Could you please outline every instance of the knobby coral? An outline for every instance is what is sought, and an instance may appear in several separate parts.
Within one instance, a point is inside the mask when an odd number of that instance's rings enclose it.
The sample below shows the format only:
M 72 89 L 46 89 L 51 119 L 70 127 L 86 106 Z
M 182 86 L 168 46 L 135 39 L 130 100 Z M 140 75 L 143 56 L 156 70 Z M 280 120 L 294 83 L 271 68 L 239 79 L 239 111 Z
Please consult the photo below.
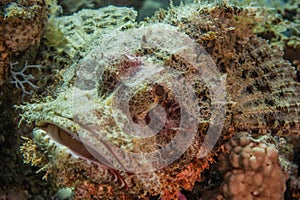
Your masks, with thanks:
M 217 199 L 256 199 L 254 198 L 263 199 L 283 199 L 286 188 L 286 181 L 288 177 L 287 172 L 283 171 L 279 157 L 278 146 L 272 136 L 262 136 L 257 139 L 251 138 L 248 132 L 240 132 L 233 138 L 230 141 L 226 146 L 226 148 L 230 153 L 222 156 L 226 156 L 221 161 L 221 171 L 225 173 L 224 180 L 221 186 L 221 191 L 222 195 L 218 195 Z

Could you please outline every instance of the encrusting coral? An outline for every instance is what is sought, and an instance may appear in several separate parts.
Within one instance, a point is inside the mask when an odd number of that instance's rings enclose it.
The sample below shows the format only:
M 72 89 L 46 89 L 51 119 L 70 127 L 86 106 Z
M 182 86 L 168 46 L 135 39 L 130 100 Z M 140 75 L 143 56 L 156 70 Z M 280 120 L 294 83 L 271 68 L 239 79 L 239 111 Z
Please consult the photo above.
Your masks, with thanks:
M 4 42 L 7 47 L 13 52 L 21 52 L 25 50 L 31 46 L 36 46 L 39 44 L 45 23 L 46 17 L 47 12 L 43 1 L 33 1 L 32 3 L 28 2 L 24 5 L 13 2 L 6 6 L 5 12 L 4 33 Z
M 0 85 L 3 84 L 7 74 L 10 62 L 16 62 L 12 60 L 17 58 L 26 51 L 28 51 L 27 56 L 33 58 L 41 40 L 47 20 L 48 9 L 44 0 L 39 0 L 33 1 L 29 0 L 25 1 L 21 0 L 14 0 L 12 1 L 1 1 L 0 6 L 1 10 L 0 21 L 0 50 L 1 54 L 0 59 Z
M 57 182 L 60 187 L 74 187 L 75 199 L 146 199 L 157 195 L 162 199 L 177 199 L 182 196 L 181 190 L 192 190 L 196 181 L 202 181 L 202 172 L 210 166 L 223 151 L 230 151 L 230 157 L 224 156 L 220 163 L 228 163 L 223 172 L 227 172 L 220 190 L 220 198 L 238 199 L 238 195 L 282 199 L 285 190 L 286 172 L 283 172 L 278 159 L 278 152 L 275 145 L 264 139 L 252 139 L 257 137 L 268 138 L 267 134 L 280 136 L 299 134 L 300 116 L 300 106 L 299 102 L 300 88 L 296 78 L 296 70 L 284 59 L 282 50 L 270 46 L 265 40 L 253 34 L 253 29 L 262 16 L 258 15 L 254 7 L 241 8 L 227 5 L 199 4 L 191 4 L 159 12 L 147 22 L 128 26 L 121 26 L 96 34 L 83 54 L 81 59 L 64 72 L 65 79 L 52 97 L 48 97 L 35 103 L 18 106 L 22 111 L 22 121 L 35 124 L 33 139 L 29 139 L 22 148 L 26 161 L 37 165 Z M 274 185 L 278 190 L 273 195 L 266 187 L 270 182 L 269 174 L 278 181 L 278 185 Z M 248 189 L 239 188 L 235 183 L 244 181 Z M 225 146 L 226 141 L 239 132 L 243 132 L 232 139 L 230 145 Z M 37 155 L 42 155 L 43 167 L 39 162 L 35 162 Z M 143 132 L 148 137 L 140 137 Z M 34 144 L 39 148 L 29 148 Z

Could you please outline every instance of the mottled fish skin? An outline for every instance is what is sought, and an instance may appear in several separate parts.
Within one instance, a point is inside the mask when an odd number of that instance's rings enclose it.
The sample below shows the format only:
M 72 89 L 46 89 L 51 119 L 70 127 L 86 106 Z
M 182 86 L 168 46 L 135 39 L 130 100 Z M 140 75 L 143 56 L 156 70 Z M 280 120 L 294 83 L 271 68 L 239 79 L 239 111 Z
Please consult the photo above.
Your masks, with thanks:
M 250 15 L 254 10 L 240 9 L 229 6 L 214 6 L 200 7 L 195 5 L 172 9 L 164 15 L 154 17 L 155 25 L 145 24 L 140 27 L 121 30 L 112 30 L 99 35 L 91 42 L 85 55 L 75 66 L 74 70 L 66 71 L 65 77 L 71 74 L 70 81 L 57 91 L 56 98 L 48 98 L 43 102 L 19 106 L 23 111 L 23 120 L 36 123 L 36 128 L 47 132 L 42 137 L 50 138 L 62 145 L 62 154 L 69 154 L 67 147 L 76 155 L 112 173 L 96 180 L 92 178 L 80 179 L 81 183 L 85 181 L 101 186 L 106 184 L 114 186 L 117 181 L 120 188 L 115 189 L 116 194 L 124 194 L 124 189 L 134 196 L 152 195 L 159 195 L 166 199 L 176 199 L 179 189 L 192 189 L 195 182 L 201 180 L 201 173 L 215 161 L 214 156 L 218 156 L 224 149 L 225 142 L 238 132 L 244 131 L 256 135 L 299 135 L 300 115 L 300 86 L 296 79 L 296 70 L 282 58 L 283 54 L 281 50 L 271 46 L 263 39 L 254 35 L 251 20 L 255 20 L 255 15 Z M 156 166 L 143 161 L 137 162 L 127 157 L 121 159 L 122 154 L 114 150 L 108 142 L 125 152 L 141 153 L 154 151 L 163 147 L 179 133 L 189 132 L 188 127 L 182 132 L 180 121 L 183 112 L 197 122 L 197 132 L 188 149 L 179 158 L 169 165 L 150 173 L 133 174 L 132 171 L 138 171 L 148 163 L 150 169 Z M 161 75 L 167 67 L 178 71 L 177 77 L 183 77 L 195 82 L 194 86 L 196 98 L 191 105 L 180 106 L 169 85 L 162 85 L 151 82 L 138 87 L 134 87 L 139 81 L 139 77 L 158 80 L 162 77 L 169 82 L 175 81 L 174 77 Z M 212 66 L 206 63 L 207 57 L 195 56 L 193 47 L 182 48 L 190 39 L 205 47 L 221 74 L 215 78 L 217 83 L 226 80 L 226 91 L 222 102 L 213 102 L 213 92 L 219 92 L 219 88 L 211 92 L 205 81 L 197 78 L 197 66 L 203 74 Z M 165 108 L 167 122 L 155 137 L 137 138 L 122 129 L 137 130 L 127 125 L 131 122 L 144 126 L 151 122 L 150 111 L 158 104 Z M 201 154 L 207 150 L 202 144 L 209 128 L 223 126 L 222 133 L 213 149 L 202 159 L 198 159 Z M 125 97 L 129 96 L 128 108 L 131 119 L 127 119 L 124 113 L 118 114 L 114 106 L 120 98 L 115 94 L 124 94 L 118 90 L 127 86 L 133 86 L 137 91 L 131 94 L 124 93 Z M 223 121 L 211 121 L 212 109 L 219 108 L 226 113 Z M 58 172 L 69 163 L 65 159 L 62 166 L 50 161 Z M 58 156 L 50 151 L 44 151 L 49 158 L 54 157 L 62 161 Z M 244 24 L 236 21 L 237 17 L 251 19 Z M 179 142 L 173 152 L 175 154 L 183 148 Z M 87 165 L 74 166 L 75 171 L 86 167 Z M 47 139 L 38 144 L 46 148 Z M 199 61 L 195 67 L 190 60 Z M 188 56 L 182 56 L 181 52 L 188 52 Z M 81 149 L 85 144 L 90 150 Z M 194 96 L 186 92 L 187 98 Z M 130 38 L 121 39 L 125 35 Z M 193 103 L 197 105 L 194 110 Z M 117 170 L 112 166 L 118 166 Z

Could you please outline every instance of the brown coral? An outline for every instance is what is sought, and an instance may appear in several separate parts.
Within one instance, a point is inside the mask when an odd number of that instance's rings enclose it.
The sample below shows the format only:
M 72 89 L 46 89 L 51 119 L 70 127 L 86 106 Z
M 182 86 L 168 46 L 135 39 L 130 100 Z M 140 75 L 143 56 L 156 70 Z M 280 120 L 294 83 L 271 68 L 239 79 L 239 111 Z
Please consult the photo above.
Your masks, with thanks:
M 257 139 L 252 139 L 248 132 L 241 132 L 235 135 L 226 146 L 226 147 L 229 152 L 227 155 L 222 155 L 221 164 L 222 165 L 221 170 L 224 174 L 224 180 L 221 186 L 222 195 L 218 195 L 217 199 L 257 199 L 283 199 L 286 188 L 286 181 L 288 177 L 287 173 L 282 170 L 279 154 L 276 144 L 273 144 L 269 141 L 276 141 L 270 136 L 263 136 Z
M 9 63 L 15 61 L 10 59 L 18 57 L 20 53 L 25 53 L 23 52 L 31 48 L 32 54 L 36 50 L 39 45 L 47 19 L 47 14 L 48 10 L 46 5 L 43 0 L 33 1 L 18 1 L 1 1 L 0 7 L 4 10 L 4 15 L 0 15 L 0 50 L 1 54 L 0 59 L 0 86 L 4 83 L 5 78 L 9 69 L 8 68 Z M 29 58 L 35 57 L 34 55 L 30 55 Z
M 14 3 L 7 5 L 5 12 L 6 12 L 4 22 L 4 42 L 6 46 L 10 51 L 15 52 L 20 52 L 24 51 L 28 48 L 34 46 L 38 46 L 41 38 L 47 17 L 47 9 L 44 1 L 21 1 L 20 4 Z

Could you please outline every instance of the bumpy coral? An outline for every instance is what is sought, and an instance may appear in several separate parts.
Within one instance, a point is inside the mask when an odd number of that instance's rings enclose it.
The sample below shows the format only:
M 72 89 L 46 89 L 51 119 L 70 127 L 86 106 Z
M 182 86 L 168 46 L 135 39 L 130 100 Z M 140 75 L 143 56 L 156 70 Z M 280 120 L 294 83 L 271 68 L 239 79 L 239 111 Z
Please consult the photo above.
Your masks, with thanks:
M 7 48 L 5 47 L 3 38 L 4 29 L 2 23 L 3 25 L 3 16 L 0 16 L 0 23 L 1 21 L 0 28 L 0 56 L 1 54 L 0 61 L 0 85 L 3 85 L 7 71 L 8 71 L 8 67 L 6 67 L 8 64 L 10 60 L 9 58 L 9 54 Z
M 18 52 L 23 51 L 32 46 L 38 46 L 43 32 L 43 28 L 45 24 L 46 16 L 47 12 L 45 7 L 45 3 L 42 1 L 35 1 L 22 4 L 12 3 L 8 5 L 5 10 L 4 35 L 5 44 L 10 50 L 14 52 Z
M 43 0 L 33 1 L 28 0 L 26 1 L 17 0 L 15 1 L 7 1 L 1 2 L 0 7 L 4 13 L 1 13 L 0 20 L 0 30 L 1 34 L 0 41 L 0 50 L 1 54 L 0 61 L 0 85 L 4 83 L 4 78 L 8 70 L 9 62 L 12 62 L 11 57 L 23 52 L 31 48 L 36 49 L 39 45 L 47 19 L 47 12 L 48 12 L 46 4 Z
M 255 9 L 243 9 L 224 5 L 218 6 L 193 4 L 189 6 L 173 8 L 169 11 L 161 11 L 151 20 L 156 21 L 155 26 L 146 23 L 121 29 L 102 31 L 96 34 L 92 42 L 82 42 L 89 45 L 87 53 L 77 64 L 70 67 L 65 78 L 53 97 L 35 103 L 19 106 L 23 111 L 23 121 L 35 123 L 33 143 L 40 147 L 32 156 L 43 154 L 49 159 L 43 170 L 54 177 L 61 186 L 74 187 L 77 198 L 110 199 L 130 199 L 127 195 L 137 198 L 146 198 L 157 195 L 164 199 L 178 199 L 180 189 L 191 190 L 194 186 L 195 182 L 201 180 L 203 170 L 207 169 L 224 147 L 224 142 L 238 131 L 247 131 L 258 135 L 267 133 L 280 135 L 299 134 L 300 115 L 299 94 L 299 85 L 296 81 L 296 70 L 282 58 L 283 54 L 280 49 L 270 47 L 266 41 L 254 35 Z M 266 185 L 270 181 L 261 170 L 265 164 L 273 167 L 271 175 L 278 174 L 281 179 L 278 189 L 281 196 L 286 178 L 278 165 L 275 146 L 260 145 L 264 140 L 255 141 L 248 138 L 238 144 L 256 156 L 248 163 L 229 163 L 238 170 L 229 173 L 228 182 L 224 182 L 223 196 L 235 198 L 237 188 L 231 179 L 238 177 L 240 181 L 246 177 L 238 174 L 243 170 L 258 174 L 256 181 Z M 252 195 L 262 195 L 253 184 L 253 191 Z M 259 164 L 254 158 L 262 160 L 264 156 L 268 162 Z M 252 178 L 244 183 L 251 185 Z M 251 145 L 258 145 L 252 152 Z M 199 45 L 205 48 L 208 54 Z
M 285 156 L 286 160 L 288 160 L 290 164 L 285 167 L 285 168 L 289 170 L 290 177 L 287 183 L 287 190 L 285 194 L 285 199 L 299 199 L 300 197 L 300 179 L 299 174 L 300 158 L 299 154 L 300 148 L 299 149 L 300 141 L 300 136 L 298 135 L 296 136 L 290 137 L 286 137 L 280 144 L 281 148 L 280 149 L 280 154 Z
M 218 195 L 217 199 L 231 199 L 235 200 L 242 199 L 260 199 L 264 200 L 275 199 L 283 199 L 286 188 L 286 181 L 288 177 L 287 172 L 283 171 L 280 163 L 279 154 L 276 143 L 274 145 L 275 139 L 270 136 L 262 136 L 257 139 L 251 138 L 250 134 L 246 132 L 240 132 L 226 144 L 226 149 L 230 153 L 223 156 L 221 160 L 221 170 L 224 174 L 224 180 L 221 186 L 222 195 Z

